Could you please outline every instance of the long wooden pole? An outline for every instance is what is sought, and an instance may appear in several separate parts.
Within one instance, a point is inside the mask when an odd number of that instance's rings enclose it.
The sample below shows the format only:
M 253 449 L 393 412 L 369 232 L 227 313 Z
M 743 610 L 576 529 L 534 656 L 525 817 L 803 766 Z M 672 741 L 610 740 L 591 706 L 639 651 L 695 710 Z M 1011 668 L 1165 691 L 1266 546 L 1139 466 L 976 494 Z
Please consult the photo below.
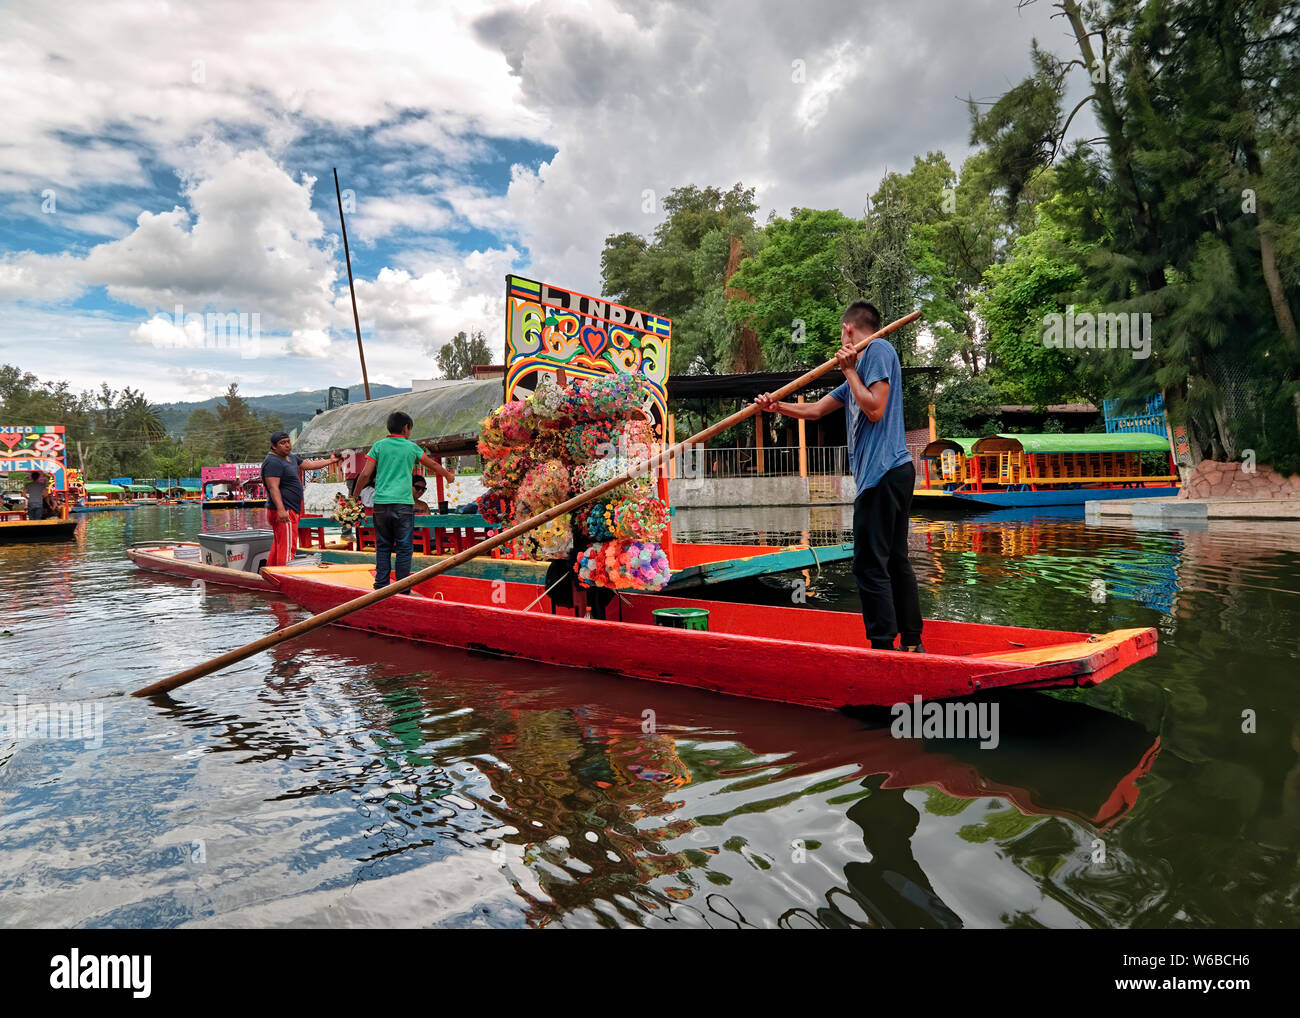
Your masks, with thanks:
M 350 263 L 350 253 L 347 238 L 337 169 L 333 168 L 342 235 L 345 251 L 345 261 L 347 269 L 354 321 L 360 359 L 365 397 L 367 402 L 371 399 L 358 316 L 353 275 Z
M 133 692 L 134 696 L 151 696 L 165 693 L 279 644 L 307 633 L 426 581 L 500 545 L 508 543 L 537 527 L 579 507 L 652 470 L 665 460 L 677 455 L 691 445 L 705 441 L 731 428 L 758 412 L 757 404 L 750 405 L 685 440 L 654 454 L 628 471 L 538 514 L 438 563 L 273 633 L 258 640 Z M 832 358 L 772 393 L 773 399 L 779 400 L 803 388 L 836 366 L 836 360 Z M 920 312 L 916 311 L 884 327 L 856 347 L 860 353 L 874 339 L 888 334 L 920 317 Z

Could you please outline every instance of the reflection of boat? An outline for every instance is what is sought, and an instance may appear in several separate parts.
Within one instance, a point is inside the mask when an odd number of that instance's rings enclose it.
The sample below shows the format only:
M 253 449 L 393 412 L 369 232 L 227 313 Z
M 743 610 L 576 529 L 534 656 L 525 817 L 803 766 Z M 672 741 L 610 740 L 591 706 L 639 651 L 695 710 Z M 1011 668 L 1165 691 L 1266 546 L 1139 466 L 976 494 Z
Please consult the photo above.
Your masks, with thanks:
M 1084 505 L 1085 501 L 1173 496 L 1179 491 L 1171 457 L 1169 474 L 1143 475 L 1142 453 L 1171 453 L 1168 438 L 1146 432 L 1124 431 L 1098 434 L 997 434 L 974 439 L 939 439 L 928 444 L 922 454 L 927 484 L 943 483 L 942 489 L 924 488 L 914 491 L 913 508 L 919 511 L 959 507 L 963 505 L 1017 508 Z M 932 479 L 930 463 L 936 464 Z
M 826 709 L 857 705 L 888 705 L 920 695 L 928 699 L 954 698 L 997 689 L 1034 689 L 1096 685 L 1156 651 L 1155 629 L 1127 629 L 1100 636 L 958 622 L 926 621 L 926 654 L 871 650 L 863 645 L 862 621 L 856 613 L 749 605 L 620 592 L 609 608 L 615 617 L 605 622 L 559 614 L 540 586 L 440 576 L 346 616 L 339 624 L 418 641 L 459 647 L 497 655 L 610 671 L 626 676 Z M 270 567 L 264 571 L 288 597 L 316 613 L 335 607 L 372 588 L 373 570 L 363 566 Z M 654 627 L 654 609 L 692 607 L 708 610 L 708 631 Z

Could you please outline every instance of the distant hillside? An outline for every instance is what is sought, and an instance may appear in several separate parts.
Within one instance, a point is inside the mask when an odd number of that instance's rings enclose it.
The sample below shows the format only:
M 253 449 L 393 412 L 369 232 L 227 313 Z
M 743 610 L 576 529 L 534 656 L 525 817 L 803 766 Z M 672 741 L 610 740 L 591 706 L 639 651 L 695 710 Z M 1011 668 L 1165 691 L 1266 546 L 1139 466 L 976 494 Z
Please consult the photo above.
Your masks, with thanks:
M 273 413 L 278 415 L 286 429 L 290 430 L 313 417 L 317 409 L 325 409 L 327 405 L 327 388 L 319 390 L 261 396 L 244 396 L 247 402 L 258 414 Z M 216 396 L 200 402 L 183 402 L 158 404 L 159 414 L 169 434 L 180 436 L 183 432 L 186 421 L 193 410 L 201 408 L 211 411 L 224 400 L 224 396 Z M 377 384 L 371 384 L 371 398 L 378 398 L 411 391 L 409 389 Z M 361 384 L 349 387 L 349 402 L 358 402 L 364 400 L 364 390 Z

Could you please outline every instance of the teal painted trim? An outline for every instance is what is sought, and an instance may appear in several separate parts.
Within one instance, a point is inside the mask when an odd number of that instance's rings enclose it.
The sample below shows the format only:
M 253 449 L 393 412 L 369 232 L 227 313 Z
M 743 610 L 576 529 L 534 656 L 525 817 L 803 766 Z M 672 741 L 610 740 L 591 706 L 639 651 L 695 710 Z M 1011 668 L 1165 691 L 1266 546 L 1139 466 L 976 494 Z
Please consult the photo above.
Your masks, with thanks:
M 811 548 L 796 548 L 701 565 L 674 571 L 665 590 L 670 592 L 735 580 L 819 567 L 832 562 L 852 559 L 853 543 L 844 544 Z M 450 575 L 525 583 L 543 583 L 549 563 L 479 556 L 449 570 Z M 336 563 L 371 564 L 376 559 L 373 551 L 364 552 L 328 550 L 320 553 L 323 561 Z M 412 561 L 413 571 L 441 562 L 443 557 L 415 554 Z
M 845 543 L 838 545 L 813 548 L 795 548 L 782 551 L 703 564 L 695 568 L 699 570 L 701 584 L 716 583 L 818 567 L 833 562 L 851 559 L 853 554 L 853 543 Z

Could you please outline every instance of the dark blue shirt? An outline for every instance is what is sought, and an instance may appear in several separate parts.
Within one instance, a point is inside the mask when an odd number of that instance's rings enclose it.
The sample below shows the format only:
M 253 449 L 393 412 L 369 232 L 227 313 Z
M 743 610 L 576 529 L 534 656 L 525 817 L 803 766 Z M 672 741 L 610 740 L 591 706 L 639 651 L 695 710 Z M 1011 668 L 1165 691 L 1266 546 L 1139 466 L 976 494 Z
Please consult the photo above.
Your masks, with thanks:
M 300 475 L 302 458 L 292 453 L 286 459 L 273 452 L 264 459 L 261 470 L 262 485 L 268 489 L 268 508 L 274 510 L 276 505 L 270 496 L 267 478 L 276 477 L 280 479 L 279 486 L 281 501 L 285 510 L 300 514 L 302 510 L 303 487 Z
M 903 417 L 901 367 L 896 351 L 887 340 L 879 338 L 870 343 L 858 360 L 856 369 L 866 388 L 881 380 L 889 382 L 889 391 L 884 414 L 879 421 L 871 422 L 856 402 L 847 379 L 830 394 L 843 403 L 846 409 L 849 456 L 858 494 L 876 486 L 888 471 L 911 461 L 906 445 Z

